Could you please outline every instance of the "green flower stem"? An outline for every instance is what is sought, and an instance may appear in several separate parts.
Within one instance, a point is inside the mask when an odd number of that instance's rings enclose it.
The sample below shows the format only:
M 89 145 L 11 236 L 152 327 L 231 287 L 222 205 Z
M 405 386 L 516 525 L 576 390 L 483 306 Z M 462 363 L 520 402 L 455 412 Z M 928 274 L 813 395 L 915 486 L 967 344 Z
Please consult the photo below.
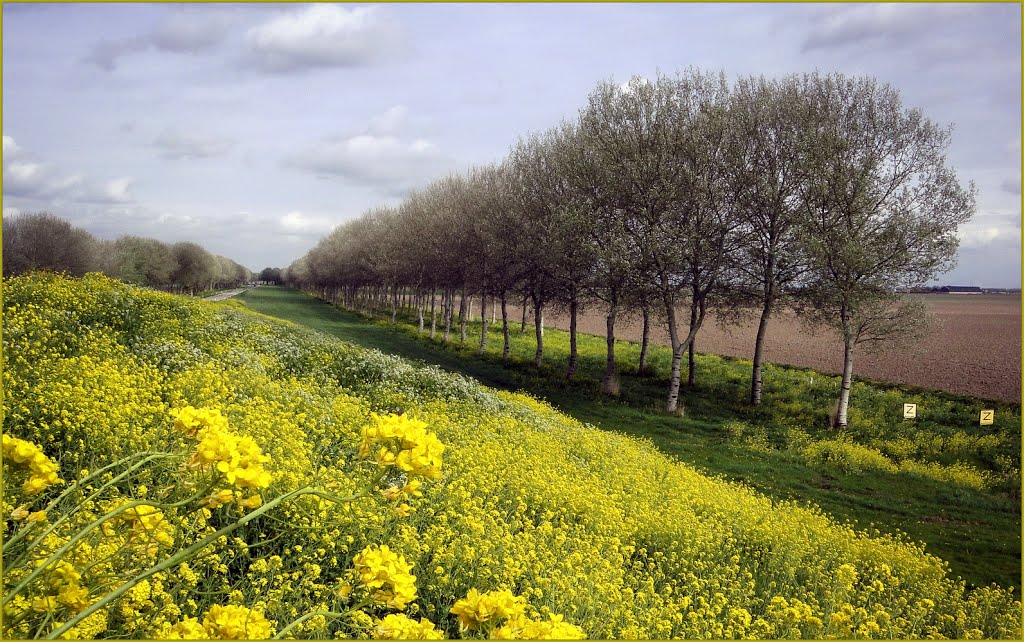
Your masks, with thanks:
M 96 611 L 108 605 L 142 581 L 157 573 L 177 565 L 191 557 L 196 552 L 253 520 L 286 501 L 304 494 L 319 494 L 340 502 L 352 501 L 366 494 L 365 490 L 348 497 L 335 497 L 311 487 L 306 487 L 281 495 L 251 512 L 232 524 L 226 526 L 141 573 L 102 598 L 98 600 L 72 618 L 62 626 L 48 635 L 46 639 L 56 639 L 90 615 Z M 58 553 L 62 553 L 69 546 L 65 545 Z
M 306 621 L 320 615 L 327 617 L 332 617 L 336 619 L 346 616 L 354 612 L 358 607 L 354 607 L 344 612 L 322 611 L 314 611 L 306 614 L 296 619 L 275 635 L 270 639 L 282 639 L 289 631 Z
M 3 630 L 8 631 L 13 629 L 17 626 L 30 615 L 32 614 L 32 609 L 26 609 L 12 619 L 4 618 L 3 621 Z M 5 635 L 4 638 L 9 637 Z
M 137 463 L 103 485 L 82 502 L 55 522 L 40 535 L 28 546 L 19 559 L 13 561 L 8 565 L 15 566 L 24 561 L 22 558 L 54 530 L 67 520 L 76 512 L 78 507 L 96 497 L 109 487 L 148 462 L 158 459 L 177 456 L 169 453 L 159 453 L 153 454 L 139 453 L 146 455 L 145 459 Z M 134 455 L 117 461 L 74 483 L 44 508 L 48 512 L 53 509 L 56 504 L 84 483 L 114 467 L 121 465 L 135 457 Z M 2 546 L 7 549 L 25 536 L 32 529 L 27 526 L 21 529 L 7 541 Z
M 50 567 L 54 563 L 60 560 L 64 554 L 106 521 L 132 508 L 139 506 L 149 506 L 174 507 L 186 504 L 206 494 L 213 485 L 213 481 L 201 491 L 180 502 L 169 504 L 156 504 L 143 500 L 134 500 L 121 505 L 95 520 L 73 536 L 69 541 L 52 554 L 34 570 L 16 587 L 4 596 L 2 604 L 5 605 L 28 586 L 33 580 Z

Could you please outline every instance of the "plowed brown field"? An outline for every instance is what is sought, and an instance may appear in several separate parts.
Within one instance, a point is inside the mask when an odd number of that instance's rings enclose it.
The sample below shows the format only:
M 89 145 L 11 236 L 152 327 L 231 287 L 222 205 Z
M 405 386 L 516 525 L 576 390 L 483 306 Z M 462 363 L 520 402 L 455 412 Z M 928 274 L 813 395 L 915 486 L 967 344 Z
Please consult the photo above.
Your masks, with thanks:
M 876 355 L 860 350 L 854 357 L 855 376 L 942 390 L 983 398 L 1021 403 L 1021 295 L 920 295 L 939 322 L 930 336 L 913 346 L 900 348 L 884 345 Z M 823 372 L 838 373 L 842 367 L 842 346 L 839 337 L 823 329 L 812 334 L 793 314 L 786 312 L 772 318 L 765 347 L 765 359 L 770 362 L 810 368 Z M 696 351 L 751 359 L 757 325 L 756 317 L 741 326 L 723 329 L 710 315 L 696 339 Z M 602 311 L 596 307 L 581 316 L 579 331 L 605 336 L 605 321 Z M 619 338 L 640 341 L 642 322 L 637 318 L 618 322 L 616 332 Z M 652 321 L 652 341 L 669 346 L 666 329 Z M 545 325 L 567 330 L 568 322 L 566 315 L 551 315 Z M 689 319 L 687 309 L 680 319 Z

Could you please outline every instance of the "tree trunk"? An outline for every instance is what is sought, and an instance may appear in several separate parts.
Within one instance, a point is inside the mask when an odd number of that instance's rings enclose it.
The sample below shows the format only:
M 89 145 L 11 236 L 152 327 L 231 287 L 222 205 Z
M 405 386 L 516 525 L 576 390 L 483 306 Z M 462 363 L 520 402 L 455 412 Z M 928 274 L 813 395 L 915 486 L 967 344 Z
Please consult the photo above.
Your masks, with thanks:
M 522 308 L 522 315 L 520 332 L 521 334 L 525 333 L 526 324 L 527 318 L 527 295 L 524 295 L 523 299 Z
M 611 298 L 609 309 L 606 319 L 606 332 L 607 352 L 606 369 L 602 384 L 602 390 L 605 394 L 614 395 L 618 393 L 617 387 L 615 381 L 615 325 L 617 310 L 617 297 L 613 291 Z
M 424 320 L 425 302 L 425 298 L 420 292 L 416 296 L 415 305 L 418 316 L 419 333 L 422 334 L 424 331 Z
M 501 297 L 500 301 L 501 305 L 502 321 L 503 339 L 504 343 L 503 348 L 502 359 L 504 360 L 508 359 L 510 352 L 510 341 L 507 308 L 507 296 L 504 290 L 501 293 Z
M 690 342 L 688 349 L 688 378 L 687 385 L 692 387 L 695 383 L 695 358 L 694 354 L 695 350 L 695 340 Z
M 535 325 L 536 347 L 535 357 L 533 363 L 534 367 L 539 368 L 541 365 L 543 353 L 543 303 L 538 301 L 534 296 L 534 313 Z
M 463 287 L 460 299 L 459 317 L 460 323 L 460 343 L 465 345 L 466 337 L 466 325 L 467 307 L 466 288 Z
M 690 340 L 688 348 L 688 375 L 687 386 L 693 386 L 695 382 L 694 340 Z M 691 304 L 691 310 L 689 332 L 693 334 L 697 321 L 698 305 L 696 296 Z
M 847 425 L 847 414 L 849 403 L 849 398 L 852 385 L 853 361 L 853 349 L 854 343 L 852 338 L 848 333 L 844 332 L 844 366 L 840 393 L 834 423 L 834 428 L 845 428 Z
M 482 293 L 481 300 L 481 333 L 479 350 L 480 354 L 484 354 L 486 350 L 488 337 L 487 301 L 487 295 Z
M 490 300 L 491 316 L 491 324 L 493 325 L 496 321 L 496 310 L 495 301 L 492 295 Z
M 644 305 L 642 309 L 643 317 L 642 343 L 639 361 L 638 374 L 645 375 L 647 368 L 647 363 L 650 334 L 650 313 L 648 305 Z
M 449 343 L 450 331 L 452 323 L 453 307 L 453 299 L 454 293 L 451 288 L 446 288 L 445 296 L 444 315 L 445 320 L 444 337 L 444 342 Z
M 567 380 L 572 380 L 576 371 L 578 355 L 577 354 L 577 325 L 578 303 L 576 294 L 573 292 L 570 298 L 570 353 L 566 376 Z
M 430 301 L 431 309 L 430 315 L 431 317 L 431 321 L 430 338 L 433 339 L 435 338 L 436 330 L 436 287 L 432 287 L 431 294 L 431 303 Z
M 676 325 L 674 301 L 666 298 L 666 304 L 667 321 L 672 353 L 669 388 L 665 411 L 672 413 L 677 412 L 680 385 L 682 352 L 685 346 L 680 342 Z
M 770 299 L 765 301 L 760 319 L 755 342 L 755 346 L 753 358 L 752 377 L 750 401 L 751 405 L 759 405 L 761 401 L 762 385 L 762 366 L 764 342 L 770 317 L 772 310 L 772 304 Z
M 392 288 L 391 305 L 391 323 L 395 324 L 396 320 L 398 300 L 399 296 L 397 288 Z

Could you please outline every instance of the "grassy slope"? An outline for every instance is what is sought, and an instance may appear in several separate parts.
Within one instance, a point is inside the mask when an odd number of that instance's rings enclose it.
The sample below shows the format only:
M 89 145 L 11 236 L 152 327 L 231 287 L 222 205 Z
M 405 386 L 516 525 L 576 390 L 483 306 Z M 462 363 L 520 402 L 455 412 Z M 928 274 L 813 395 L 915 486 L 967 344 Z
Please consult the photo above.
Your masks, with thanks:
M 580 371 L 577 383 L 566 383 L 559 377 L 564 361 L 558 353 L 566 342 L 564 332 L 546 331 L 550 367 L 538 374 L 526 365 L 532 356 L 532 338 L 526 335 L 513 342 L 513 364 L 501 364 L 492 351 L 500 349 L 500 334 L 491 335 L 492 354 L 477 357 L 470 349 L 447 348 L 411 333 L 346 312 L 295 291 L 278 288 L 261 288 L 243 293 L 242 300 L 253 310 L 286 319 L 357 344 L 425 362 L 474 377 L 486 385 L 511 390 L 524 389 L 543 397 L 568 415 L 603 428 L 649 438 L 663 451 L 710 473 L 749 484 L 773 498 L 811 501 L 838 518 L 890 532 L 901 531 L 927 544 L 928 550 L 948 561 L 954 573 L 975 584 L 994 582 L 1020 590 L 1020 501 L 1007 495 L 981 492 L 908 475 L 848 474 L 837 469 L 826 474 L 782 450 L 753 451 L 721 429 L 724 422 L 743 417 L 741 403 L 747 382 L 738 378 L 708 376 L 717 386 L 701 385 L 684 393 L 688 411 L 684 417 L 666 415 L 658 410 L 666 387 L 662 378 L 622 375 L 622 393 L 618 400 L 604 400 L 595 391 L 602 363 L 603 338 L 580 337 Z M 622 341 L 617 350 L 624 368 L 637 362 L 638 345 Z M 652 354 L 655 370 L 666 371 L 667 350 Z M 466 342 L 474 349 L 479 335 Z M 1009 405 L 998 412 L 1014 411 Z

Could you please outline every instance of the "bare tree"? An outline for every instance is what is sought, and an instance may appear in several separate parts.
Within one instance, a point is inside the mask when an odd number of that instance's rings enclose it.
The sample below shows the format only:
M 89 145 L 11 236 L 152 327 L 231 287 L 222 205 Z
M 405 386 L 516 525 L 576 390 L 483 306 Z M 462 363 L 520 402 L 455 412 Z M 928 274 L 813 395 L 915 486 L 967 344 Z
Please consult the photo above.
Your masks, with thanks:
M 728 179 L 742 227 L 743 239 L 737 249 L 737 259 L 734 264 L 737 281 L 734 285 L 740 304 L 749 303 L 761 309 L 753 354 L 750 403 L 757 406 L 761 400 L 763 351 L 770 319 L 774 311 L 790 297 L 805 268 L 806 260 L 799 236 L 799 222 L 804 210 L 801 200 L 806 171 L 800 164 L 804 158 L 800 153 L 801 137 L 809 117 L 809 104 L 801 93 L 799 78 L 792 76 L 779 80 L 771 80 L 760 77 L 741 78 L 735 83 L 730 101 Z
M 188 242 L 180 242 L 174 244 L 171 249 L 175 264 L 171 274 L 171 282 L 177 289 L 191 293 L 202 290 L 209 282 L 214 266 L 213 256 L 196 243 Z
M 578 316 L 586 301 L 585 294 L 592 279 L 596 260 L 593 232 L 596 221 L 596 208 L 587 185 L 581 187 L 574 171 L 580 165 L 584 141 L 573 124 L 564 121 L 560 126 L 547 131 L 543 136 L 543 152 L 546 156 L 548 171 L 537 177 L 539 186 L 551 208 L 551 274 L 555 283 L 554 300 L 569 312 L 570 351 L 565 378 L 574 379 L 578 357 Z
M 558 280 L 554 273 L 555 265 L 560 258 L 557 253 L 555 225 L 557 207 L 551 199 L 549 180 L 554 169 L 552 156 L 544 139 L 536 134 L 518 142 L 511 152 L 508 164 L 510 206 L 522 221 L 519 229 L 522 235 L 521 272 L 521 286 L 533 304 L 536 348 L 533 366 L 540 367 L 543 356 L 543 328 L 545 307 L 555 295 Z
M 810 169 L 804 200 L 807 212 L 802 236 L 811 269 L 805 294 L 814 319 L 835 328 L 843 338 L 844 356 L 842 383 L 833 423 L 838 428 L 846 425 L 856 345 L 920 333 L 922 307 L 897 296 L 899 289 L 920 286 L 954 266 L 958 244 L 957 227 L 971 218 L 975 208 L 975 186 L 963 188 L 944 160 L 953 128 L 936 126 L 916 109 L 904 109 L 898 91 L 873 79 L 813 74 L 801 79 L 813 120 L 802 151 Z
M 671 289 L 674 297 L 682 262 L 678 246 L 666 231 L 675 203 L 675 185 L 666 176 L 679 149 L 678 133 L 674 128 L 674 90 L 670 79 L 660 76 L 654 83 L 635 76 L 624 88 L 610 81 L 600 83 L 591 94 L 579 117 L 581 134 L 585 137 L 589 153 L 590 183 L 596 200 L 602 207 L 597 242 L 601 249 L 598 263 L 610 278 L 601 290 L 608 305 L 607 326 L 607 355 L 604 387 L 606 392 L 614 392 L 614 329 L 619 307 L 627 294 L 621 290 L 630 283 Z
M 171 284 L 171 275 L 176 263 L 170 246 L 153 239 L 124 235 L 113 242 L 110 254 L 111 268 L 111 275 L 123 281 L 158 288 L 164 288 Z
M 653 82 L 635 77 L 625 88 L 609 82 L 598 85 L 580 119 L 595 152 L 608 203 L 623 211 L 625 232 L 629 239 L 631 273 L 641 288 L 651 288 L 664 306 L 673 355 L 666 410 L 675 413 L 678 407 L 682 354 L 692 343 L 705 318 L 708 301 L 725 266 L 735 224 L 725 196 L 723 171 L 727 89 L 723 75 L 708 75 L 692 70 L 672 78 L 659 75 Z M 692 320 L 685 339 L 680 333 L 676 317 L 677 304 L 689 298 Z
M 47 213 L 29 213 L 3 219 L 3 271 L 5 275 L 13 275 L 33 270 L 62 271 L 77 277 L 100 268 L 97 251 L 97 241 L 91 234 L 54 215 Z

